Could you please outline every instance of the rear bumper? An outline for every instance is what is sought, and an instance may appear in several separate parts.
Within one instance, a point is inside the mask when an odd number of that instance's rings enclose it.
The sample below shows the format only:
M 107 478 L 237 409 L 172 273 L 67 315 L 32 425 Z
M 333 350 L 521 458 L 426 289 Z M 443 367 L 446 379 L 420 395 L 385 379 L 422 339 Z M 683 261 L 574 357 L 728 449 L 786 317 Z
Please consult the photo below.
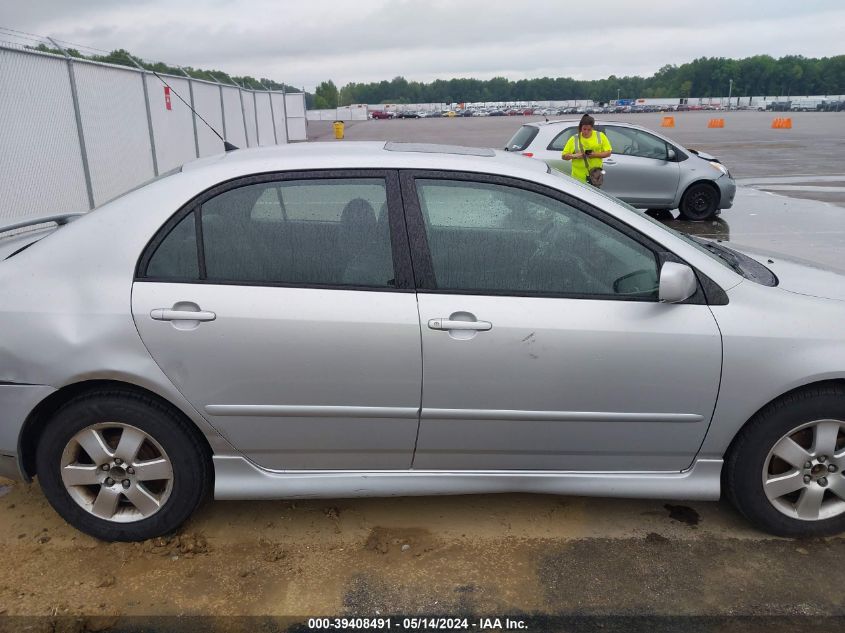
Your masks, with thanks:
M 27 418 L 37 404 L 56 391 L 53 387 L 38 385 L 0 384 L 0 476 L 20 480 L 26 478 L 22 468 L 19 449 L 22 429 Z

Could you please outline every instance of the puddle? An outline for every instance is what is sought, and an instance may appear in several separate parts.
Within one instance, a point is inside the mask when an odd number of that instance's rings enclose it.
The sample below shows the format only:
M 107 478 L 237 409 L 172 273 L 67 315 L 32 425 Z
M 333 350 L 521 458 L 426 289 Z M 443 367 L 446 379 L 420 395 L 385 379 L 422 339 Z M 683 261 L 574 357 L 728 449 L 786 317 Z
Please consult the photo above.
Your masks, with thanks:
M 12 486 L 10 485 L 6 485 L 0 484 L 0 498 L 1 498 L 8 494 L 12 491 Z
M 698 525 L 700 521 L 700 516 L 697 511 L 690 507 L 681 505 L 664 504 L 664 508 L 669 511 L 669 518 L 684 523 L 687 525 L 694 526 Z

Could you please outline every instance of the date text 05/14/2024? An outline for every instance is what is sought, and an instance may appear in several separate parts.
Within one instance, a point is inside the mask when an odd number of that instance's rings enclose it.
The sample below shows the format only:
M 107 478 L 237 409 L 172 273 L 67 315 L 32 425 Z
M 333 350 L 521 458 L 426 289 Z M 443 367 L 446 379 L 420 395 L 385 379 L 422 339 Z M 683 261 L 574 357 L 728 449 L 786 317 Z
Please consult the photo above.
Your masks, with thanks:
M 528 625 L 524 620 L 507 618 L 491 617 L 485 617 L 474 619 L 455 617 L 349 617 L 345 618 L 309 618 L 308 623 L 308 630 L 362 630 L 385 631 L 447 631 L 468 630 L 492 632 L 497 631 L 528 630 Z

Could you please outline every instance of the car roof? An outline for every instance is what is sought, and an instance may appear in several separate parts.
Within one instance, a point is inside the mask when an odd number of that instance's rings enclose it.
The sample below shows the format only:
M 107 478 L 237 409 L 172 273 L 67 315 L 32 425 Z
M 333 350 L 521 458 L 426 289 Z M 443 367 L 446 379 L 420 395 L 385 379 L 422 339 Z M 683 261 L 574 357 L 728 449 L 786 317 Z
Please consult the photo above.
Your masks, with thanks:
M 556 119 L 545 121 L 528 123 L 527 125 L 536 125 L 539 127 L 577 125 L 581 119 Z M 595 119 L 595 125 L 600 126 L 609 125 L 609 124 L 644 130 L 652 131 L 640 125 L 622 121 L 606 120 Z
M 276 171 L 369 168 L 394 169 L 457 170 L 517 175 L 523 171 L 527 175 L 546 172 L 549 167 L 541 162 L 495 149 L 421 143 L 334 141 L 326 142 L 293 143 L 286 145 L 241 149 L 200 159 L 183 165 L 182 173 L 198 175 L 204 172 L 213 172 L 217 176 L 235 177 L 252 173 Z

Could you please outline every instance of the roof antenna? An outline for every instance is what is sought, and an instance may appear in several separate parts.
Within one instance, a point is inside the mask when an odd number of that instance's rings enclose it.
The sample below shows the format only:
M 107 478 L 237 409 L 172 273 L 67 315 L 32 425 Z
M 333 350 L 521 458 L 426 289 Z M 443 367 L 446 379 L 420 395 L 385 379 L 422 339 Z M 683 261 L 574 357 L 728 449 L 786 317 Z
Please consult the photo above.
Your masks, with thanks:
M 228 152 L 239 149 L 239 148 L 222 137 L 213 126 L 212 126 L 187 102 L 153 69 L 147 69 L 143 67 L 129 54 L 129 58 L 136 67 L 145 72 L 149 71 L 157 78 L 191 110 L 193 114 L 199 118 L 223 143 L 225 152 Z M 193 78 L 181 67 L 178 67 L 189 80 Z
M 206 120 L 171 87 L 164 80 L 159 74 L 152 70 L 153 74 L 166 86 L 206 125 L 224 144 L 224 151 L 228 153 L 228 152 L 239 149 L 239 148 L 222 137 L 215 128 L 210 125 Z M 185 76 L 191 79 L 190 75 L 181 66 L 177 66 Z

